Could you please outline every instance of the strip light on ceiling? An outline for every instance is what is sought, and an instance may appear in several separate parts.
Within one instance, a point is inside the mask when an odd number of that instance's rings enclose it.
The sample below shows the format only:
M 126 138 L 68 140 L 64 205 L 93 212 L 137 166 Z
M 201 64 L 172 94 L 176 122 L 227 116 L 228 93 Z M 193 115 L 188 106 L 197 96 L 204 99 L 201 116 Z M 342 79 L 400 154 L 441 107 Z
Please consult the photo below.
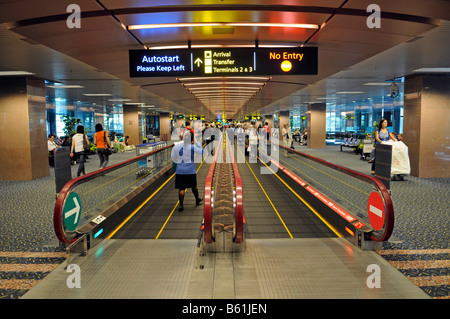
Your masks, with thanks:
M 212 27 L 217 26 L 224 27 L 222 26 L 243 27 L 273 27 L 290 28 L 313 29 L 319 29 L 319 25 L 315 24 L 309 24 L 287 23 L 264 23 L 242 22 L 205 22 L 197 23 L 194 22 L 190 23 L 171 23 L 155 24 L 151 24 L 131 25 L 126 28 L 129 30 L 154 29 L 167 28 L 175 28 L 198 27 Z
M 255 47 L 254 43 L 250 44 L 244 44 L 240 45 L 232 44 L 226 45 L 228 44 L 192 44 L 191 47 L 192 49 L 199 48 L 203 49 L 208 48 L 226 48 L 230 47 L 235 48 L 253 48 Z M 145 45 L 144 48 L 149 50 L 155 50 L 178 49 L 186 49 L 190 47 L 184 44 L 182 45 L 155 46 L 150 47 Z M 279 44 L 259 44 L 259 48 L 295 48 L 299 45 Z
M 200 83 L 198 82 L 196 83 L 185 83 L 182 85 L 189 86 L 195 86 L 214 85 L 238 85 L 257 86 L 261 86 L 265 84 L 264 82 L 204 82 Z
M 31 72 L 25 71 L 0 71 L 0 76 L 21 76 L 34 75 L 36 74 Z
M 64 89 L 73 89 L 84 88 L 84 86 L 78 85 L 49 85 L 46 87 L 50 88 L 59 89 L 59 88 Z
M 270 79 L 270 77 L 253 77 L 251 76 L 247 77 L 232 76 L 228 77 L 198 77 L 180 78 L 176 79 L 182 82 L 185 81 L 189 81 L 208 80 L 232 80 L 237 79 L 244 80 L 242 79 L 249 80 L 261 80 L 266 81 Z
M 450 73 L 450 67 L 430 67 L 428 68 L 422 68 L 414 70 L 413 72 L 418 73 Z
M 259 87 L 238 87 L 222 86 L 220 87 L 204 87 L 192 88 L 187 88 L 194 93 L 198 93 L 203 91 L 207 91 L 220 90 L 230 90 L 236 91 L 234 90 L 245 91 L 255 91 L 259 89 Z

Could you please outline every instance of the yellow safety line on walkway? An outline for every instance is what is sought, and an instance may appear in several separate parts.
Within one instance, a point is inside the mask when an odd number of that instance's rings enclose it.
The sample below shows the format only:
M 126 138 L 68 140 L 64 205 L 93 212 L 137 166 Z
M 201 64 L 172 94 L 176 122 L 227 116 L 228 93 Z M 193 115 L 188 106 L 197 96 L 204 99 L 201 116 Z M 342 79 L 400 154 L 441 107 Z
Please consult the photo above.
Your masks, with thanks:
M 179 199 L 178 201 L 168 217 L 160 230 L 155 239 L 158 239 L 160 235 L 164 229 L 166 225 L 169 221 L 172 215 L 179 204 Z M 196 172 L 198 173 L 198 172 L 203 164 L 205 160 L 205 158 L 204 158 L 201 164 L 198 168 Z
M 142 207 L 160 191 L 175 175 L 175 173 L 171 176 L 151 195 L 138 207 L 116 228 L 113 232 L 106 237 L 108 239 L 109 239 L 133 217 Z
M 258 157 L 258 158 L 282 183 L 295 195 L 323 222 L 339 237 L 344 237 L 343 235 L 330 224 L 311 206 L 296 192 L 285 182 L 268 166 Z
M 294 238 L 285 223 L 281 217 L 279 213 L 272 202 L 265 190 L 256 176 L 254 172 L 245 158 L 245 156 L 243 156 L 247 165 L 251 171 L 254 177 L 258 183 L 260 187 L 264 193 L 266 197 L 270 203 L 272 207 L 276 213 L 281 222 L 285 228 L 290 237 L 290 238 Z M 242 156 L 242 152 L 238 149 Z

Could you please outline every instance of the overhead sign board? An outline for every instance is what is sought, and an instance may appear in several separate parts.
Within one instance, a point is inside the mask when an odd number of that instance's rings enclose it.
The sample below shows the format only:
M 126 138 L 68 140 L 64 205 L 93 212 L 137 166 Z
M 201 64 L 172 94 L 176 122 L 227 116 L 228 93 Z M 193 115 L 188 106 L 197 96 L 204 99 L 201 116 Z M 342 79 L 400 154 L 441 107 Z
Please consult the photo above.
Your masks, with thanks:
M 307 47 L 303 48 L 231 48 L 201 49 L 159 50 L 129 50 L 130 77 L 198 76 L 244 76 L 267 75 L 316 75 L 318 71 L 318 47 Z

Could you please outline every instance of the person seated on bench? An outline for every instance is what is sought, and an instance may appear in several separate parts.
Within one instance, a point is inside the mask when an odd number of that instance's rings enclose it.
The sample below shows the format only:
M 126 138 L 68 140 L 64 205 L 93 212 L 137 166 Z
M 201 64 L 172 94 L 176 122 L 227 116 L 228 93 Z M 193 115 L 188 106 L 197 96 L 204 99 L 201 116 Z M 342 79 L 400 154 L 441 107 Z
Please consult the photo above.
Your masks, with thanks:
M 48 147 L 49 161 L 49 165 L 53 167 L 54 165 L 54 151 L 61 146 L 57 145 L 55 141 L 54 140 L 54 134 L 50 134 L 48 137 Z

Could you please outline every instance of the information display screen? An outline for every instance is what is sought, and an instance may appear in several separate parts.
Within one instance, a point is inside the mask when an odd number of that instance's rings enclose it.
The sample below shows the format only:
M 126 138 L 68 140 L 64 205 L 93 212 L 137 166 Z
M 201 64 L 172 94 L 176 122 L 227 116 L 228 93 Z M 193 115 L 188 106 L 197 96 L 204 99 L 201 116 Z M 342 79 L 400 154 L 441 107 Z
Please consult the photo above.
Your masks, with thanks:
M 231 48 L 164 50 L 129 50 L 130 77 L 153 77 L 176 76 L 229 76 L 274 75 L 316 75 L 318 71 L 318 47 L 308 47 L 304 48 Z

